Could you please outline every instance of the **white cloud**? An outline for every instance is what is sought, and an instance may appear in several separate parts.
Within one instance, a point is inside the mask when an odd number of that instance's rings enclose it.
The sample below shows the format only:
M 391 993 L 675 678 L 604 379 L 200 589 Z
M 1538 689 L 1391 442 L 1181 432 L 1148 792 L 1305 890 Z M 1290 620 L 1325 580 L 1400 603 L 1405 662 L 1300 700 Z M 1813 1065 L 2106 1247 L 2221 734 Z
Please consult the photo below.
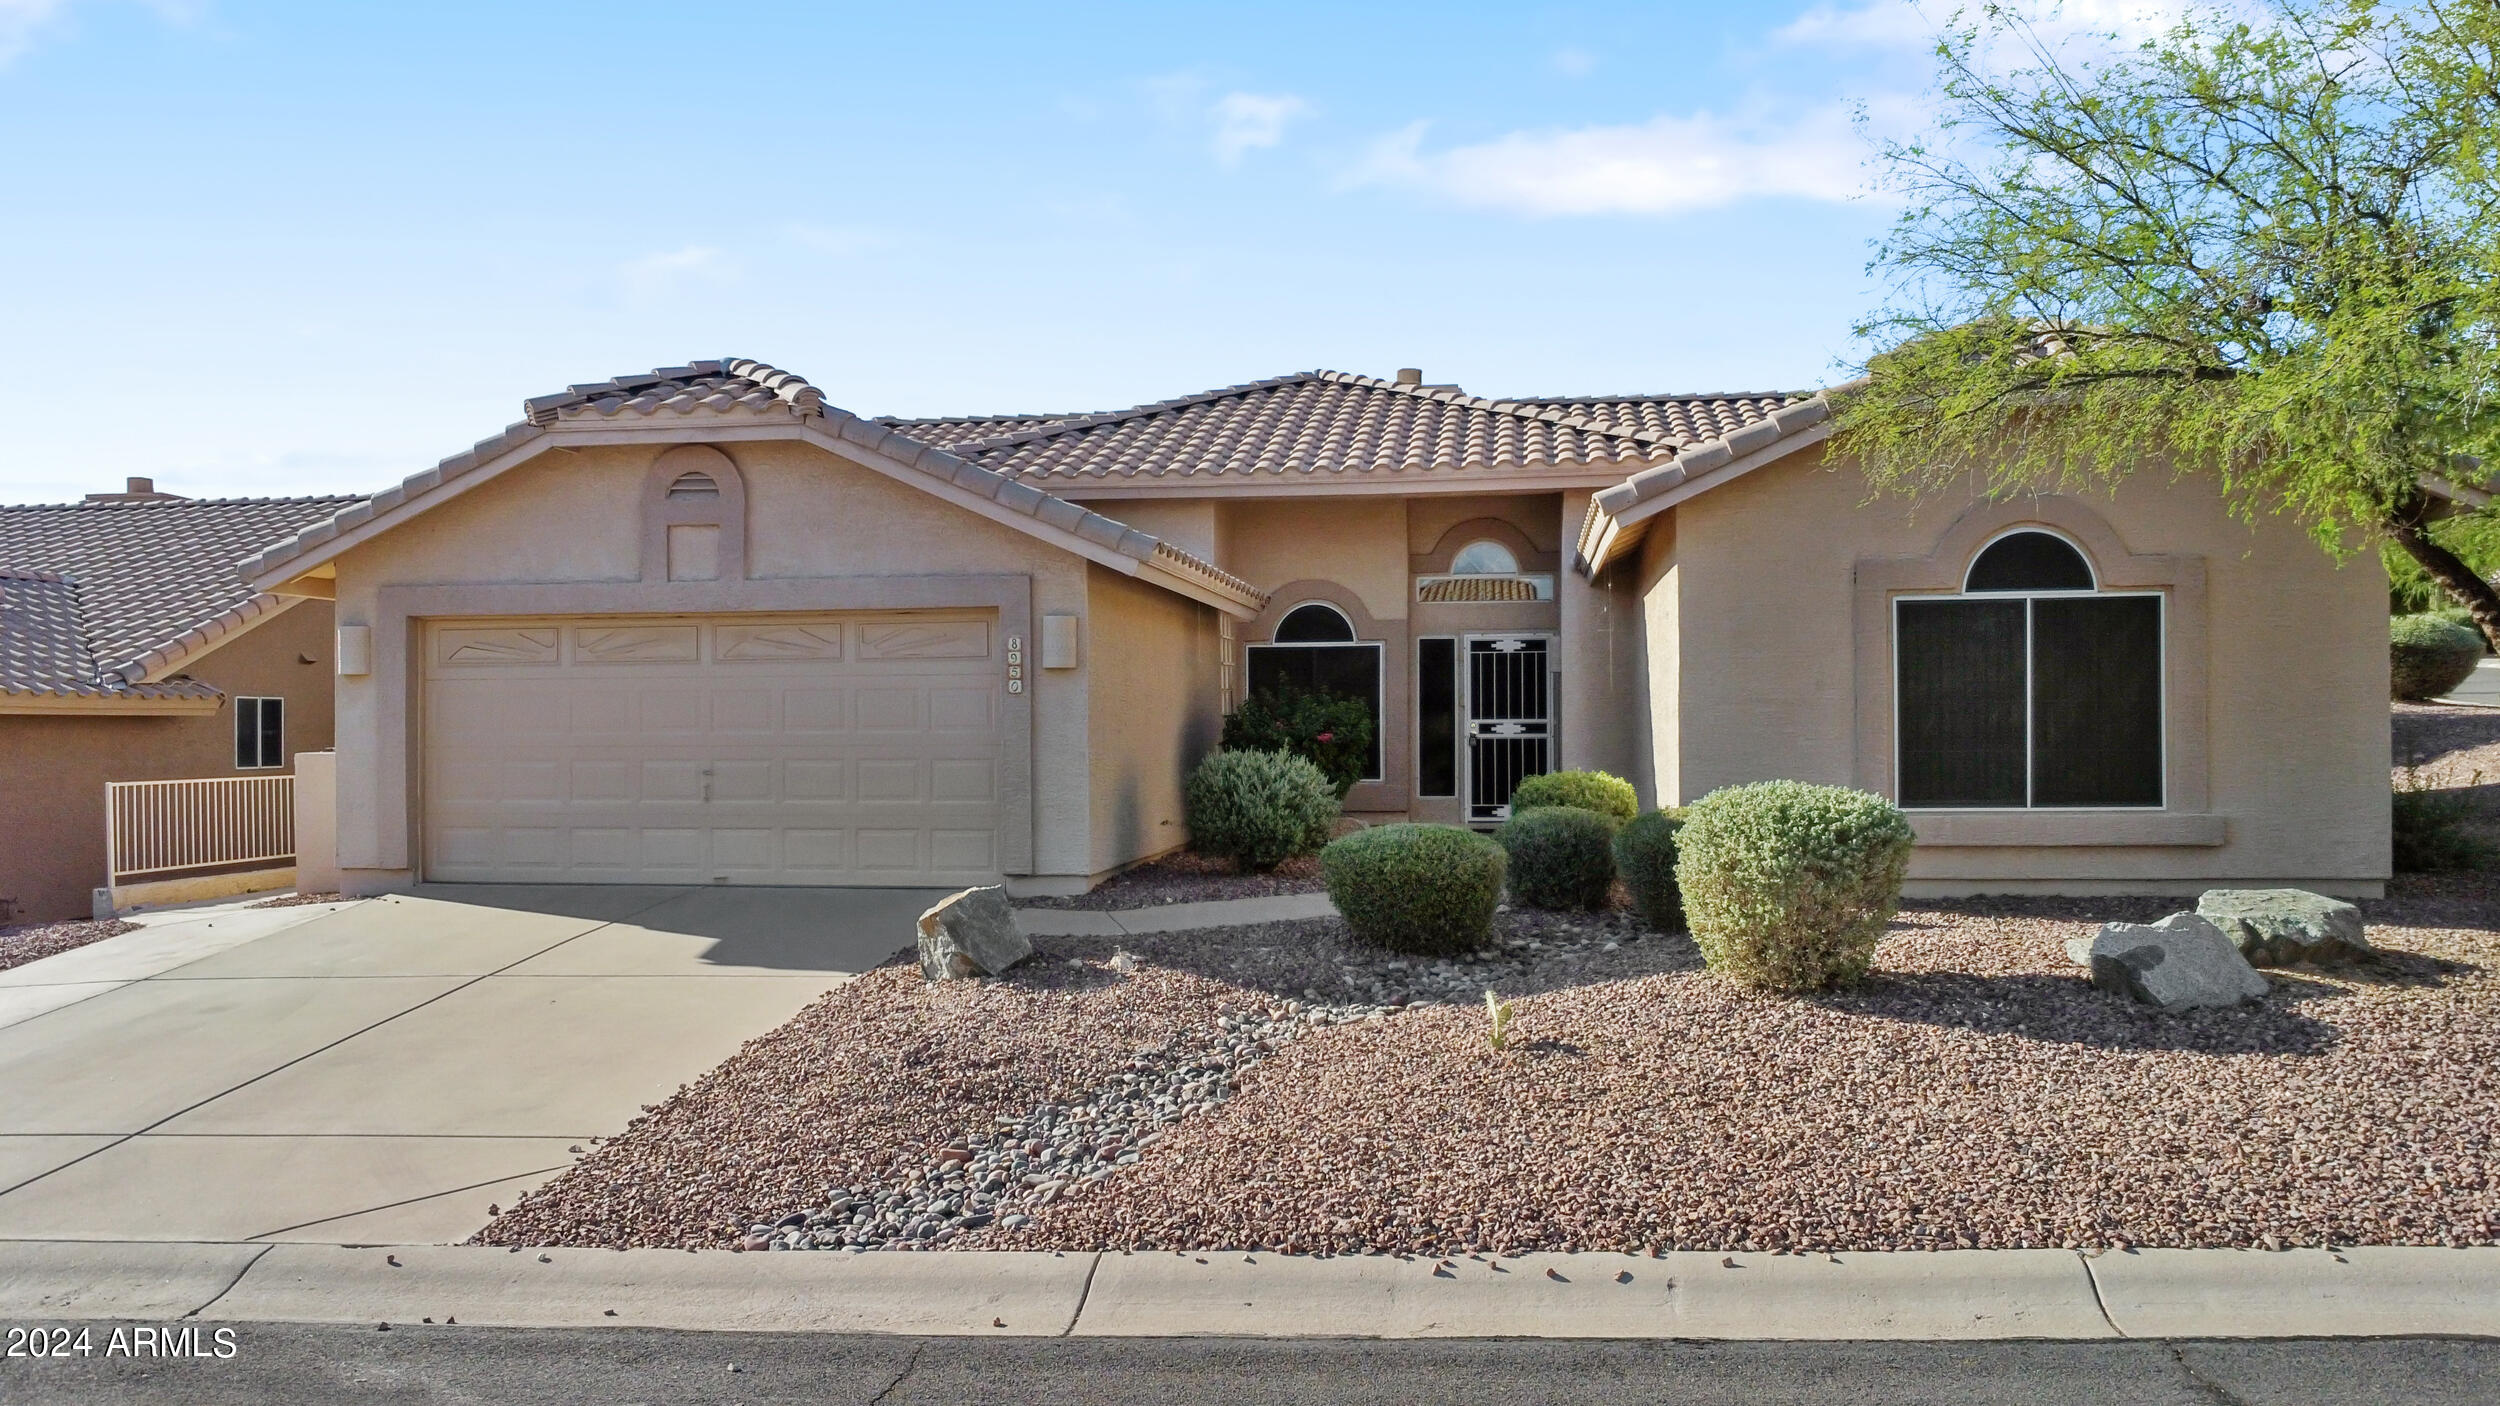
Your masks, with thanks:
M 1926 49 L 1965 6 L 1950 0 L 1861 0 L 1849 5 L 1824 0 L 1773 33 L 1774 40 L 1791 44 Z M 2008 7 L 2027 16 L 2043 38 L 2054 42 L 2087 35 L 2114 34 L 2129 44 L 2167 32 L 2192 5 L 2190 0 L 2041 0 L 2037 3 Z
M 1279 146 L 1289 123 L 1310 113 L 1310 105 L 1301 97 L 1290 94 L 1263 95 L 1235 90 L 1219 98 L 1209 110 L 1216 123 L 1211 145 L 1217 160 L 1226 165 L 1236 164 L 1247 151 Z
M 619 273 L 627 287 L 637 295 L 647 296 L 666 292 L 690 282 L 716 282 L 734 276 L 736 268 L 717 247 L 699 245 L 689 245 L 672 251 L 657 252 L 627 261 L 619 267 Z
M 1460 204 L 1541 216 L 1613 214 L 1676 215 L 1769 196 L 1838 201 L 1860 194 L 1867 186 L 1860 166 L 1867 150 L 1846 107 L 1835 104 L 1784 114 L 1730 119 L 1709 113 L 1662 115 L 1642 124 L 1510 133 L 1490 141 L 1432 151 L 1425 148 L 1426 124 L 1418 122 L 1377 142 L 1347 184 L 1399 186 L 1429 191 Z
M 0 65 L 12 61 L 32 46 L 39 32 L 63 7 L 63 0 L 0 0 Z

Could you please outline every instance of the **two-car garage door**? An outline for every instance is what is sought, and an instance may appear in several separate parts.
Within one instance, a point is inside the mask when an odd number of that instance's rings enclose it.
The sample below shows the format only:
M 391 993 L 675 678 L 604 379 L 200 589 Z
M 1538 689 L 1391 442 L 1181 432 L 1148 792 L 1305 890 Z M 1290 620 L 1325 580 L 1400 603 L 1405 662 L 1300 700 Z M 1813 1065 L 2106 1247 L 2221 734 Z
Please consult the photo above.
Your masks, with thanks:
M 994 614 L 914 612 L 903 614 L 438 622 L 425 637 L 423 816 L 427 876 L 444 881 L 934 885 L 995 882 L 1001 865 L 1004 677 Z

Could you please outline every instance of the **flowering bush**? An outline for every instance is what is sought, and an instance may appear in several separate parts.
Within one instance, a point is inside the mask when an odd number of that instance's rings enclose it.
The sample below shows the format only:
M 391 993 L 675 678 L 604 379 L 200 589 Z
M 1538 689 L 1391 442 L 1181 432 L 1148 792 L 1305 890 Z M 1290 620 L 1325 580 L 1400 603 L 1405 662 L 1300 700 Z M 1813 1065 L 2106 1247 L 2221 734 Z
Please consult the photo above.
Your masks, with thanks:
M 1220 746 L 1227 751 L 1283 751 L 1308 759 L 1328 777 L 1340 799 L 1362 776 L 1369 762 L 1374 725 L 1369 705 L 1361 699 L 1299 689 L 1278 689 L 1255 692 L 1224 720 Z

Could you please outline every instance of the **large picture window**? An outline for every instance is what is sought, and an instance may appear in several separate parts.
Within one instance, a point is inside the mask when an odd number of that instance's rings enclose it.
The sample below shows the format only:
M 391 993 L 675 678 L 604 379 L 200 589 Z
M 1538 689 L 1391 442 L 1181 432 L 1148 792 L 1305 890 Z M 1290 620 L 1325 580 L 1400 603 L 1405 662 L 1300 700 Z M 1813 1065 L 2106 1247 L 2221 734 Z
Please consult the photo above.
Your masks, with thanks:
M 1330 693 L 1363 701 L 1368 706 L 1373 725 L 1373 736 L 1363 780 L 1379 780 L 1383 778 L 1382 649 L 1380 643 L 1356 641 L 1351 621 L 1332 606 L 1315 602 L 1296 607 L 1280 620 L 1271 643 L 1247 646 L 1247 693 L 1299 690 Z
M 1898 801 L 1909 808 L 2158 808 L 2164 804 L 2164 602 L 2161 594 L 2103 592 L 2081 551 L 2048 531 L 2021 530 L 1998 537 L 1976 555 L 1958 596 L 1899 596 L 1894 605 Z

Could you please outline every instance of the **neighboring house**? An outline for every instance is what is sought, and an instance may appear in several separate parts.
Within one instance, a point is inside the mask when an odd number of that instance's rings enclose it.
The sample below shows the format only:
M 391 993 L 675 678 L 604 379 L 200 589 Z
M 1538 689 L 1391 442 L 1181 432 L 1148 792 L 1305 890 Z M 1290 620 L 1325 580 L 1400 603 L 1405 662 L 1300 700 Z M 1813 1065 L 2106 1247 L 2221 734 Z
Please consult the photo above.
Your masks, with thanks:
M 351 498 L 192 500 L 155 492 L 147 479 L 132 479 L 125 494 L 97 494 L 78 504 L 0 507 L 0 789 L 10 816 L 0 833 L 0 922 L 86 916 L 94 889 L 107 883 L 104 794 L 108 782 L 288 773 L 294 752 L 328 748 L 331 739 L 333 635 L 329 602 L 263 594 L 242 581 L 235 564 L 251 551 L 359 500 Z
M 2187 890 L 2222 879 L 2373 893 L 2388 872 L 2384 583 L 2368 557 L 2338 566 L 2289 521 L 2234 522 L 2206 480 L 2146 475 L 2106 499 L 1872 502 L 1859 475 L 1826 462 L 1827 401 L 1793 394 L 1488 400 L 1400 378 L 1301 373 L 1107 414 L 876 422 L 831 407 L 806 380 L 752 361 L 672 367 L 537 398 L 506 433 L 267 549 L 244 569 L 258 589 L 339 602 L 339 855 L 355 890 L 448 880 L 954 884 L 1009 878 L 1021 889 L 1070 891 L 1183 842 L 1182 782 L 1245 690 L 1290 681 L 1363 695 L 1379 716 L 1377 756 L 1347 806 L 1363 816 L 1491 823 L 1520 775 L 1565 765 L 1631 776 L 1647 803 L 1680 803 L 1730 783 L 1777 776 L 1861 786 L 1900 798 L 1916 817 L 1920 890 Z

